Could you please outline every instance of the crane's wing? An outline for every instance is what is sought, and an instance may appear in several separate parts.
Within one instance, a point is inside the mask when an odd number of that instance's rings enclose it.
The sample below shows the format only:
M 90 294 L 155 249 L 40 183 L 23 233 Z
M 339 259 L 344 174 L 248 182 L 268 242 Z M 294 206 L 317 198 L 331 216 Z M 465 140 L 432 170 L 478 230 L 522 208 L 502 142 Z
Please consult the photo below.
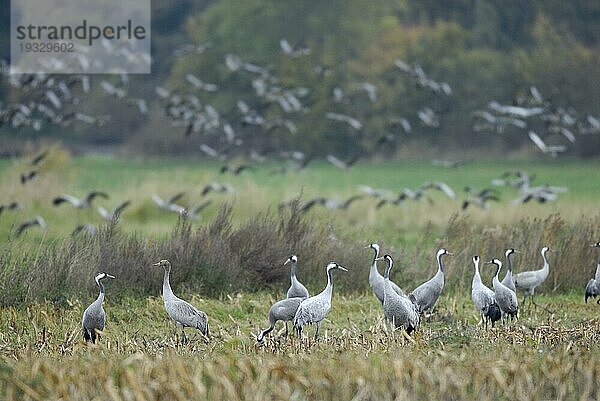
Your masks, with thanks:
M 179 192 L 167 200 L 167 203 L 171 204 L 177 202 L 182 196 L 183 198 L 184 193 L 185 192 Z
M 73 196 L 66 194 L 64 194 L 60 196 L 53 199 L 53 205 L 57 206 L 63 203 L 69 203 L 74 206 L 80 205 L 79 204 L 79 199 L 78 199 Z
M 547 150 L 546 144 L 543 141 L 535 132 L 531 131 L 529 131 L 528 135 L 530 136 L 529 137 L 540 150 L 544 152 Z

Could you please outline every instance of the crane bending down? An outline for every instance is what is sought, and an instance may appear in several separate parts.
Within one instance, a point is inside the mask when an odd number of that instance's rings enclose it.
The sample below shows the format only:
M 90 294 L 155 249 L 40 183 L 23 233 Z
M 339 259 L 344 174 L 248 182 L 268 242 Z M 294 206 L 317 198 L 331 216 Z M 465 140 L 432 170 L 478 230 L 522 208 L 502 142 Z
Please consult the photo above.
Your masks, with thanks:
M 511 290 L 516 293 L 516 290 L 513 277 L 513 269 L 511 257 L 514 253 L 520 253 L 512 248 L 510 248 L 505 251 L 505 255 L 507 264 L 507 271 L 504 278 L 501 282 Z
M 400 295 L 393 290 L 389 278 L 389 274 L 393 265 L 393 260 L 391 256 L 386 254 L 378 260 L 385 260 L 387 264 L 384 274 L 384 295 L 383 308 L 385 317 L 392 326 L 393 329 L 403 327 L 409 335 L 417 329 L 420 321 L 419 310 L 414 297 L 412 294 L 408 297 L 404 294 Z
M 514 275 L 514 281 L 516 289 L 522 290 L 524 294 L 522 303 L 524 308 L 526 297 L 531 296 L 531 301 L 535 306 L 539 306 L 534 302 L 534 296 L 535 288 L 545 281 L 549 274 L 549 264 L 546 255 L 547 252 L 552 251 L 549 247 L 545 246 L 541 249 L 541 253 L 544 263 L 542 268 L 538 270 L 526 271 Z
M 491 322 L 493 327 L 495 322 L 501 318 L 501 312 L 500 308 L 496 302 L 494 291 L 483 284 L 481 278 L 479 270 L 480 257 L 476 255 L 472 259 L 474 267 L 474 275 L 472 281 L 472 289 L 471 293 L 473 302 L 480 314 L 486 330 L 488 326 L 488 322 Z
M 496 271 L 493 280 L 493 285 L 496 302 L 500 308 L 504 317 L 509 318 L 517 318 L 518 314 L 518 302 L 516 293 L 511 290 L 500 282 L 498 278 L 502 263 L 498 258 L 485 263 L 495 265 Z
M 269 311 L 268 318 L 270 326 L 259 333 L 256 338 L 258 342 L 262 341 L 266 335 L 270 333 L 274 328 L 278 320 L 279 321 L 284 321 L 286 325 L 285 337 L 288 335 L 288 331 L 287 322 L 293 321 L 300 304 L 305 298 L 301 297 L 295 297 L 291 298 L 287 298 L 279 301 L 272 305 Z
M 116 278 L 113 276 L 103 272 L 96 275 L 95 280 L 97 284 L 100 288 L 100 292 L 96 300 L 86 308 L 83 315 L 82 324 L 83 337 L 85 341 L 95 343 L 100 337 L 97 331 L 104 331 L 106 317 L 102 306 L 105 295 L 105 289 L 101 280 L 105 278 Z
M 176 323 L 177 327 L 181 329 L 181 340 L 183 344 L 188 341 L 183 328 L 190 327 L 198 329 L 204 336 L 208 337 L 209 333 L 208 317 L 204 312 L 199 310 L 187 302 L 175 296 L 171 288 L 169 280 L 169 276 L 171 268 L 171 263 L 167 260 L 162 260 L 154 264 L 154 266 L 160 266 L 164 268 L 163 291 L 163 299 L 165 308 L 168 314 Z
M 315 338 L 317 338 L 321 322 L 326 316 L 331 308 L 331 302 L 333 286 L 332 274 L 334 270 L 338 270 L 347 271 L 347 269 L 340 265 L 334 262 L 330 262 L 327 266 L 326 270 L 327 274 L 327 284 L 324 290 L 317 295 L 306 299 L 301 302 L 295 315 L 293 320 L 293 324 L 300 338 L 301 336 L 302 329 L 304 325 L 316 323 Z
M 429 280 L 413 290 L 412 294 L 415 298 L 420 311 L 422 312 L 431 309 L 432 311 L 440 296 L 444 286 L 444 267 L 442 261 L 442 256 L 447 255 L 453 255 L 445 249 L 442 248 L 437 251 L 436 257 L 438 266 L 438 272 Z
M 585 294 L 585 300 L 586 304 L 590 297 L 594 298 L 600 294 L 600 258 L 599 260 L 596 269 L 594 278 L 590 279 L 586 285 Z M 600 242 L 590 245 L 593 247 L 600 248 Z M 600 297 L 597 301 L 597 304 L 600 304 Z
M 376 243 L 372 243 L 364 248 L 369 248 L 373 250 L 374 254 L 369 274 L 369 283 L 372 289 L 374 294 L 383 305 L 384 299 L 384 278 L 379 272 L 377 268 L 377 261 L 383 259 L 379 258 L 380 250 L 380 246 Z M 404 291 L 396 284 L 390 280 L 390 285 L 393 291 L 397 293 L 398 295 L 405 296 Z

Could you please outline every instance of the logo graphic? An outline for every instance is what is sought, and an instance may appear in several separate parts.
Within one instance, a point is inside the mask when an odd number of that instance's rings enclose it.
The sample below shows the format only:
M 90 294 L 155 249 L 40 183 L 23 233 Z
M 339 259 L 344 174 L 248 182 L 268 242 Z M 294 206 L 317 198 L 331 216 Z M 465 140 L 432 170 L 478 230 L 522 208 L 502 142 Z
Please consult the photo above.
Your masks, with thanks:
M 58 73 L 62 74 L 81 73 L 89 74 L 102 73 L 150 73 L 151 62 L 150 51 L 150 0 L 130 0 L 126 1 L 108 0 L 11 0 L 11 54 L 10 73 Z

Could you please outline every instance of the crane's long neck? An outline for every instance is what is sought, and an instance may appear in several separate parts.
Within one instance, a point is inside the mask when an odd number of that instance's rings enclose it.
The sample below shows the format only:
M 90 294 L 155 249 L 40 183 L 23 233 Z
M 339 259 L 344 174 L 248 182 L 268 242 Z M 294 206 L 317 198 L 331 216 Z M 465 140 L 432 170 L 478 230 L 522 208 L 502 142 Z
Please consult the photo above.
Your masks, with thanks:
M 98 297 L 96 301 L 102 303 L 104 299 L 105 295 L 105 288 L 101 280 L 98 280 L 97 284 L 98 283 L 100 290 Z
M 377 261 L 376 261 L 379 255 L 379 251 L 376 249 L 374 249 L 374 255 L 372 261 L 371 269 L 370 270 L 369 279 L 372 280 L 377 276 L 379 275 L 379 273 L 377 267 Z
M 296 275 L 296 267 L 297 263 L 296 262 L 292 262 L 291 265 L 291 282 L 293 285 L 296 280 L 297 282 Z
M 482 283 L 482 282 L 479 270 L 479 263 L 474 263 L 474 271 L 473 282 L 476 283 Z
M 384 297 L 387 292 L 388 294 L 392 291 L 389 276 L 392 266 L 388 261 L 388 265 L 386 268 L 384 272 Z
M 333 285 L 333 281 L 332 276 L 333 269 L 329 269 L 327 272 L 328 282 L 327 280 L 327 285 L 323 292 L 324 296 L 328 298 L 330 300 L 332 296 Z
M 512 258 L 512 253 L 509 253 L 507 256 L 507 266 L 508 272 L 512 274 L 513 270 L 512 267 L 512 263 L 511 256 Z
M 547 260 L 546 253 L 547 252 L 542 252 L 542 256 L 544 263 L 544 264 L 541 270 L 542 270 L 544 274 L 548 274 L 549 270 L 549 264 Z
M 173 296 L 173 293 L 170 285 L 169 278 L 169 269 L 165 269 L 164 277 L 163 282 L 163 298 L 165 299 Z
M 442 260 L 443 253 L 437 256 L 438 269 L 438 273 L 444 274 L 444 268 Z
M 493 284 L 494 288 L 500 285 L 499 276 L 500 269 L 501 267 L 500 265 L 496 265 L 496 270 L 495 274 L 493 278 Z

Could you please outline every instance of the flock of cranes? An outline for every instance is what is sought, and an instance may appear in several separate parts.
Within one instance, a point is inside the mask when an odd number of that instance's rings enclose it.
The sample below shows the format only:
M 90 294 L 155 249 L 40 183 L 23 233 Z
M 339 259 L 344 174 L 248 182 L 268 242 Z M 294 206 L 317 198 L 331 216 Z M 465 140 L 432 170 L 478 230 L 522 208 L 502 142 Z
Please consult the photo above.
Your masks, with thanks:
M 369 199 L 374 200 L 373 207 L 378 210 L 384 207 L 400 206 L 410 202 L 426 202 L 430 205 L 434 206 L 435 192 L 450 200 L 456 200 L 460 195 L 448 184 L 442 181 L 430 180 L 412 188 L 404 188 L 398 191 L 386 188 L 374 188 L 368 185 L 357 185 L 356 193 L 344 199 L 319 196 L 301 201 L 299 211 L 303 213 L 317 207 L 322 207 L 332 210 L 347 210 L 357 202 L 362 203 Z M 492 179 L 490 187 L 475 189 L 469 186 L 464 188 L 463 200 L 459 204 L 463 210 L 473 206 L 485 209 L 490 208 L 490 202 L 501 202 L 501 195 L 499 188 L 503 187 L 517 192 L 517 197 L 512 200 L 512 204 L 518 205 L 530 202 L 546 203 L 556 201 L 562 193 L 567 192 L 569 188 L 547 184 L 534 185 L 535 176 L 523 170 L 505 171 L 497 178 Z M 162 211 L 173 213 L 190 220 L 199 220 L 202 212 L 214 202 L 206 196 L 213 194 L 231 195 L 235 193 L 234 187 L 226 182 L 211 181 L 198 188 L 200 199 L 196 204 L 187 205 L 179 203 L 186 193 L 181 191 L 166 197 L 156 194 L 150 196 L 151 201 Z M 94 204 L 111 198 L 106 191 L 92 190 L 81 196 L 75 196 L 67 193 L 51 197 L 51 204 L 57 207 L 67 205 L 77 209 L 94 209 L 103 221 L 117 221 L 124 211 L 132 205 L 132 200 L 123 200 L 111 209 Z M 37 186 L 36 180 L 42 180 L 50 167 L 44 165 L 50 150 L 44 150 L 23 163 L 20 179 L 23 186 Z M 35 227 L 47 228 L 45 216 L 38 215 L 27 218 L 14 227 L 13 234 L 16 238 L 26 231 Z M 24 209 L 27 204 L 17 200 L 11 200 L 0 205 L 0 215 Z M 98 226 L 88 222 L 80 222 L 72 230 L 73 235 L 80 233 L 94 234 L 98 232 Z M 236 175 L 255 168 L 245 165 L 227 165 L 220 169 L 222 173 L 229 172 Z M 279 208 L 288 207 L 293 201 L 280 201 Z M 290 153 L 289 158 L 302 157 Z M 23 181 L 24 175 L 33 177 Z M 352 163 L 337 160 L 337 163 Z M 449 203 L 444 202 L 444 208 Z
M 238 168 L 223 167 L 237 175 L 252 166 L 249 162 L 284 160 L 290 167 L 273 170 L 280 173 L 303 168 L 315 157 L 296 150 L 272 149 L 273 131 L 279 136 L 278 140 L 285 148 L 286 139 L 301 132 L 304 117 L 311 112 L 316 100 L 314 94 L 324 82 L 317 80 L 330 75 L 327 68 L 302 62 L 297 67 L 310 65 L 310 71 L 303 71 L 315 78 L 313 88 L 305 78 L 305 85 L 286 83 L 272 65 L 261 65 L 243 60 L 243 56 L 228 53 L 214 71 L 225 69 L 226 74 L 221 74 L 223 82 L 207 82 L 194 71 L 184 72 L 182 81 L 169 88 L 159 85 L 154 88 L 155 97 L 141 98 L 131 94 L 131 82 L 127 73 L 113 78 L 95 78 L 88 73 L 63 76 L 48 74 L 3 74 L 16 100 L 0 106 L 0 125 L 15 129 L 26 127 L 40 130 L 47 124 L 64 128 L 76 123 L 102 128 L 111 122 L 111 115 L 95 116 L 81 112 L 86 99 L 97 91 L 103 96 L 138 110 L 142 118 L 164 119 L 174 127 L 183 127 L 184 136 L 196 142 L 189 147 L 198 148 L 198 154 L 228 163 L 239 158 L 248 161 Z M 335 84 L 326 99 L 326 105 L 319 114 L 334 130 L 349 133 L 358 144 L 356 150 L 344 156 L 329 154 L 324 158 L 339 169 L 347 170 L 360 160 L 398 143 L 401 134 L 411 134 L 417 124 L 425 129 L 438 129 L 442 125 L 441 110 L 433 105 L 417 105 L 411 116 L 390 116 L 381 134 L 369 135 L 369 113 L 360 113 L 380 99 L 378 86 L 371 82 L 357 81 Z M 586 135 L 600 133 L 600 119 L 591 115 L 582 118 L 580 113 L 543 96 L 535 86 L 530 86 L 529 97 L 516 99 L 510 105 L 491 100 L 485 109 L 471 112 L 473 131 L 502 133 L 508 129 L 523 130 L 540 152 L 553 156 L 564 153 L 570 145 Z M 446 101 L 455 94 L 449 82 L 432 78 L 421 65 L 396 59 L 390 67 L 399 72 L 401 78 L 414 83 L 416 87 Z M 291 62 L 311 54 L 310 49 L 291 45 L 285 38 L 280 38 L 280 53 L 274 57 L 289 57 Z M 209 44 L 185 44 L 175 51 L 175 57 L 200 54 L 212 48 Z M 35 170 L 22 173 L 22 180 L 27 181 L 36 176 Z M 231 105 L 214 106 L 223 102 L 218 95 L 226 95 Z M 238 93 L 240 81 L 244 83 L 244 93 Z M 567 143 L 556 143 L 559 137 Z
M 365 247 L 374 251 L 368 278 L 371 289 L 382 306 L 384 316 L 392 330 L 403 329 L 409 335 L 419 329 L 422 314 L 429 311 L 430 316 L 442 294 L 445 281 L 443 257 L 453 255 L 442 247 L 436 252 L 437 271 L 433 277 L 408 293 L 391 281 L 389 276 L 394 264 L 393 258 L 388 254 L 380 256 L 380 245 L 373 243 Z M 471 288 L 471 298 L 485 328 L 504 318 L 506 323 L 517 318 L 520 308 L 524 308 L 526 297 L 530 296 L 533 304 L 537 306 L 533 300 L 535 289 L 545 281 L 549 273 L 549 264 L 546 254 L 552 250 L 545 245 L 540 251 L 544 263 L 542 268 L 513 274 L 513 265 L 510 257 L 518 251 L 508 248 L 505 253 L 508 268 L 502 282 L 499 277 L 503 264 L 500 259 L 494 258 L 484 264 L 493 266 L 494 270 L 491 289 L 483 283 L 480 272 L 480 256 L 472 256 L 474 270 Z M 260 344 L 274 329 L 278 321 L 285 322 L 285 336 L 288 336 L 288 322 L 292 323 L 297 336 L 301 339 L 304 326 L 315 324 L 314 339 L 318 338 L 320 326 L 332 307 L 333 283 L 333 272 L 337 270 L 348 272 L 347 268 L 335 262 L 328 263 L 326 267 L 327 285 L 318 295 L 310 296 L 309 291 L 297 278 L 297 255 L 291 255 L 283 265 L 290 264 L 290 286 L 286 293 L 286 298 L 275 302 L 270 308 L 268 314 L 269 327 L 259 332 L 256 339 Z M 196 329 L 208 340 L 209 327 L 207 314 L 174 295 L 169 280 L 171 265 L 167 259 L 154 264 L 164 269 L 162 293 L 165 310 L 181 331 L 181 344 L 189 340 L 183 330 L 187 327 Z M 102 306 L 106 290 L 101 280 L 115 277 L 103 271 L 94 278 L 100 289 L 99 297 L 84 311 L 82 322 L 83 339 L 94 343 L 105 328 L 106 317 Z M 594 278 L 590 279 L 585 289 L 585 302 L 591 297 L 600 296 L 600 263 L 599 259 Z M 377 261 L 385 261 L 386 265 L 383 276 L 378 272 Z M 523 301 L 519 304 L 516 290 L 523 292 Z M 600 248 L 600 242 L 596 242 L 592 247 Z

